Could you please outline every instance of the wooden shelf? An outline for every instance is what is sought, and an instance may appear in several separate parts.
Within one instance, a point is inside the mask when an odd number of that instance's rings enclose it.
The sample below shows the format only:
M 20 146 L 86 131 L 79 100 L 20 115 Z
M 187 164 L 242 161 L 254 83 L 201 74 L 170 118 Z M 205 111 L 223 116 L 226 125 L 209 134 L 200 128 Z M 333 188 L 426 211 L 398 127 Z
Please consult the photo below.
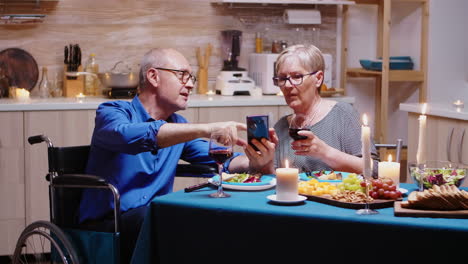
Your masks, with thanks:
M 427 92 L 427 70 L 428 32 L 429 0 L 354 0 L 355 4 L 368 4 L 377 5 L 377 49 L 376 56 L 382 58 L 382 71 L 376 71 L 366 70 L 362 68 L 347 68 L 348 42 L 348 34 L 347 30 L 348 18 L 348 6 L 343 6 L 342 11 L 342 23 L 343 33 L 342 37 L 341 68 L 341 75 L 340 86 L 346 88 L 347 78 L 375 78 L 375 124 L 374 137 L 378 143 L 388 143 L 388 118 L 389 98 L 390 82 L 417 82 L 419 85 L 419 102 L 426 102 Z M 421 24 L 420 65 L 420 70 L 389 70 L 390 45 L 390 28 L 392 24 L 391 18 L 392 2 L 413 2 L 418 4 L 421 11 Z
M 410 70 L 389 70 L 389 81 L 396 82 L 408 81 L 409 82 L 420 82 L 424 81 L 424 74 L 422 71 Z M 347 76 L 350 77 L 366 78 L 367 77 L 382 77 L 382 71 L 376 71 L 368 70 L 361 68 L 348 68 L 346 71 Z
M 212 1 L 212 3 L 225 4 L 275 4 L 284 5 L 291 4 L 312 5 L 350 5 L 354 4 L 354 1 L 349 1 L 317 0 L 292 0 L 288 1 L 268 0 L 219 0 L 215 1 Z

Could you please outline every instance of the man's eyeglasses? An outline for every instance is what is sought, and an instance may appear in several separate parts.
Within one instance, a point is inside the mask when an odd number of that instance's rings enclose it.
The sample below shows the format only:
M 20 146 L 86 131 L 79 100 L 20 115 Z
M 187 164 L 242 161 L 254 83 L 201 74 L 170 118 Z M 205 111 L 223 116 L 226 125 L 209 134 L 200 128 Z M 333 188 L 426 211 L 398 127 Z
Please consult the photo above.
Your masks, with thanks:
M 160 67 L 156 68 L 155 69 L 167 71 L 174 73 L 179 80 L 182 84 L 186 84 L 191 79 L 193 83 L 195 83 L 197 79 L 195 79 L 197 78 L 187 71 L 183 70 L 170 69 L 166 68 L 158 68 Z
M 310 73 L 304 74 L 294 74 L 288 77 L 273 77 L 273 82 L 275 86 L 279 86 L 280 87 L 286 85 L 286 81 L 288 81 L 293 85 L 295 86 L 300 85 L 303 83 L 303 78 L 306 76 L 308 76 L 316 74 L 319 71 L 315 71 Z

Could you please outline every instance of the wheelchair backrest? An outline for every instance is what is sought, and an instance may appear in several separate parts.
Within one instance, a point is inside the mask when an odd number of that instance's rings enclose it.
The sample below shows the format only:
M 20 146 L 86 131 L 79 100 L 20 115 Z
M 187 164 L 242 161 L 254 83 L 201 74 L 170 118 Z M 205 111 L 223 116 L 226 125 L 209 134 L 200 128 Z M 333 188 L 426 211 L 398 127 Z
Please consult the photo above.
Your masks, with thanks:
M 85 174 L 90 148 L 89 144 L 88 146 L 57 147 L 52 147 L 48 148 L 49 172 L 54 173 L 54 172 L 59 176 L 66 174 Z M 50 219 L 58 226 L 62 227 L 75 228 L 78 224 L 78 210 L 81 199 L 82 189 L 78 188 L 55 188 L 52 183 L 50 188 L 54 188 L 54 192 L 53 191 L 54 197 L 50 196 L 54 201 L 54 205 L 51 204 L 51 209 L 54 213 L 54 218 Z

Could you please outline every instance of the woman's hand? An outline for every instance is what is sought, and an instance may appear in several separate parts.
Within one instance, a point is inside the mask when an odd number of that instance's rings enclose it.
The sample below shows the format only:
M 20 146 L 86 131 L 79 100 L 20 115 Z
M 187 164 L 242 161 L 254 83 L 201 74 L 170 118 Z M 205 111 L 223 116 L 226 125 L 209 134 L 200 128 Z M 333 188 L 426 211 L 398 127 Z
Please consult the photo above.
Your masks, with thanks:
M 255 139 L 252 140 L 252 144 L 253 144 L 257 147 L 258 151 L 254 150 L 254 148 L 248 144 L 244 145 L 244 151 L 249 160 L 249 166 L 251 171 L 258 172 L 265 174 L 273 173 L 274 168 L 273 163 L 275 152 L 275 148 L 278 143 L 278 138 L 273 128 L 269 128 L 269 133 L 270 141 L 264 138 L 259 141 Z
M 298 140 L 294 140 L 291 144 L 292 149 L 295 150 L 295 155 L 309 156 L 313 156 L 322 159 L 324 158 L 327 152 L 330 147 L 323 141 L 319 138 L 312 132 L 303 130 L 298 132 L 298 134 L 303 136 L 307 136 L 307 139 Z

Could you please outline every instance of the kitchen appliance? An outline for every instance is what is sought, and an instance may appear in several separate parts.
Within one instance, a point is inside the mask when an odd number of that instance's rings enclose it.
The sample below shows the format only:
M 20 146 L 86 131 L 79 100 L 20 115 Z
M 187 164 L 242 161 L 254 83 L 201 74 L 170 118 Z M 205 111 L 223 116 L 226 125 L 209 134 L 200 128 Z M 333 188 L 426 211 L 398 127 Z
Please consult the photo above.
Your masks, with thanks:
M 253 52 L 249 57 L 249 75 L 262 90 L 263 95 L 274 95 L 279 93 L 280 91 L 279 87 L 274 85 L 272 79 L 275 74 L 275 64 L 279 54 L 269 53 L 258 54 Z M 324 60 L 325 61 L 324 84 L 328 87 L 332 87 L 332 58 L 331 54 L 323 54 Z
M 216 80 L 216 90 L 218 94 L 227 95 L 250 95 L 251 90 L 255 88 L 255 83 L 253 79 L 249 78 L 246 69 L 238 67 L 238 58 L 240 54 L 240 49 L 242 32 L 238 30 L 225 30 L 221 32 L 222 41 L 221 44 L 221 55 L 223 59 L 223 67 Z
M 98 74 L 99 79 L 103 86 L 107 88 L 104 92 L 111 98 L 130 98 L 134 97 L 137 93 L 137 89 L 139 82 L 139 77 L 138 72 L 133 72 L 131 68 L 122 61 L 118 61 L 114 66 L 109 72 L 99 73 Z M 120 64 L 124 65 L 120 69 L 116 66 Z
M 264 95 L 275 95 L 280 92 L 279 87 L 274 85 L 272 78 L 274 77 L 275 67 L 275 62 L 279 55 L 278 53 L 262 53 L 260 54 L 256 53 L 252 53 L 249 57 L 249 76 L 256 82 L 257 86 L 261 88 Z

